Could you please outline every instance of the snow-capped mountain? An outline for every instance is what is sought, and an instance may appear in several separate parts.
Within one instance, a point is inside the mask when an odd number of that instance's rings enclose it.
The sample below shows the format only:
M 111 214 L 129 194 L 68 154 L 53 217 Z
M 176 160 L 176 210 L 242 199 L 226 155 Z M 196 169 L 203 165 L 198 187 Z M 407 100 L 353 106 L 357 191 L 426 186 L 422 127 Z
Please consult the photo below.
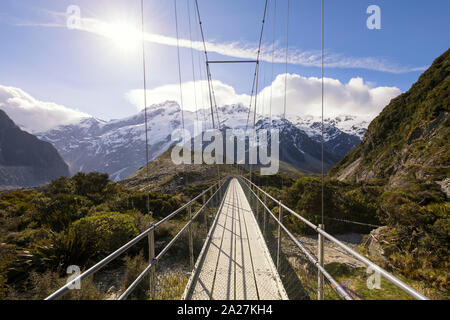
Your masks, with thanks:
M 364 136 L 371 121 L 371 119 L 347 115 L 340 115 L 333 118 L 329 118 L 324 117 L 324 127 L 333 127 L 341 131 L 350 135 L 358 137 L 361 141 Z M 302 116 L 304 117 L 289 115 L 288 114 L 287 119 L 295 125 L 306 132 L 310 135 L 321 135 L 321 117 L 317 116 Z M 325 130 L 324 135 L 326 141 L 328 134 Z
M 133 116 L 118 120 L 104 121 L 94 118 L 84 118 L 77 124 L 61 126 L 54 129 L 37 135 L 41 139 L 52 143 L 69 165 L 71 173 L 96 171 L 108 173 L 113 180 L 120 180 L 129 176 L 145 164 L 145 116 L 143 111 Z M 317 157 L 316 152 L 320 152 L 319 143 L 321 139 L 320 121 L 312 117 L 303 118 L 297 117 L 284 120 L 285 124 L 289 130 L 285 128 L 284 135 L 281 140 L 289 151 L 285 155 L 292 154 L 288 162 L 303 169 L 310 171 L 317 171 Z M 171 137 L 173 131 L 182 127 L 182 114 L 179 105 L 171 100 L 166 102 L 149 107 L 147 111 L 148 123 L 149 155 L 150 161 L 156 158 L 174 144 Z M 335 163 L 359 143 L 365 129 L 364 127 L 358 127 L 358 119 L 338 117 L 334 119 L 327 119 L 325 129 L 325 150 L 327 154 L 327 168 Z M 248 118 L 248 108 L 241 105 L 227 105 L 219 108 L 219 119 L 222 127 L 246 129 L 247 123 L 251 129 L 253 122 L 253 113 Z M 184 128 L 194 135 L 194 126 L 197 119 L 204 122 L 203 128 L 211 128 L 209 110 L 199 110 L 198 113 L 187 111 L 183 111 Z M 261 115 L 256 115 L 257 129 L 270 125 L 270 119 Z M 280 116 L 273 116 L 272 121 L 272 126 L 280 125 L 281 121 Z

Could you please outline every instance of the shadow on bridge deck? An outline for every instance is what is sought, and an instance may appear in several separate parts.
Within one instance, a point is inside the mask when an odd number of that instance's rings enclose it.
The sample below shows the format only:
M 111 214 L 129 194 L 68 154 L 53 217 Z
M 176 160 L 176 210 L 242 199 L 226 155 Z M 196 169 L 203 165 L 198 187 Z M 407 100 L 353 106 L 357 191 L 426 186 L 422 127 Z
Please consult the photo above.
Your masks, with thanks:
M 206 300 L 210 299 L 223 300 L 249 300 L 288 299 L 287 295 L 279 276 L 249 203 L 237 179 L 233 179 L 228 188 L 221 207 L 217 215 L 201 254 L 196 264 L 196 268 L 188 284 L 184 297 L 193 300 Z

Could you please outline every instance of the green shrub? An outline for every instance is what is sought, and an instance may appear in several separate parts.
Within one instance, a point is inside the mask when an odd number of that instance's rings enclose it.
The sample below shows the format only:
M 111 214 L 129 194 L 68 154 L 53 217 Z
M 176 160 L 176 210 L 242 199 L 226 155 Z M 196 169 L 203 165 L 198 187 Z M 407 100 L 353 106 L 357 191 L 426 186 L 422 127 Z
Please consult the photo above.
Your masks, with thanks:
M 380 204 L 383 221 L 392 228 L 391 233 L 386 235 L 385 252 L 391 263 L 405 275 L 413 279 L 422 280 L 434 286 L 446 290 L 450 289 L 450 277 L 448 272 L 450 257 L 450 204 L 446 202 L 429 203 L 425 206 L 421 203 L 427 203 L 423 193 L 417 191 L 395 189 L 384 192 L 380 200 Z
M 380 191 L 379 187 L 359 185 L 348 185 L 337 181 L 329 180 L 325 180 L 324 189 L 324 220 L 326 231 L 333 233 L 362 232 L 369 232 L 372 228 L 356 224 L 352 224 L 332 219 L 348 220 L 365 223 L 375 224 L 379 224 L 377 213 L 378 208 L 377 203 L 377 197 Z M 315 224 L 321 223 L 322 205 L 322 183 L 320 177 L 306 176 L 299 179 L 283 194 L 284 204 L 291 208 L 308 220 Z M 311 234 L 315 231 L 309 227 L 294 216 L 289 215 L 289 222 L 295 232 Z
M 86 196 L 90 194 L 101 193 L 108 184 L 109 182 L 109 178 L 107 174 L 103 174 L 95 172 L 89 173 L 87 174 L 80 172 L 71 178 L 74 183 L 76 194 Z
M 42 272 L 49 270 L 64 273 L 68 265 L 75 265 L 84 266 L 91 259 L 96 260 L 108 254 L 117 249 L 138 234 L 134 217 L 130 215 L 117 213 L 102 213 L 95 215 L 83 218 L 75 222 L 69 228 L 63 232 L 59 233 L 50 232 L 49 237 L 34 244 L 31 249 L 23 250 L 17 257 L 15 261 L 9 270 L 8 279 L 19 279 L 32 270 L 36 270 Z
M 90 206 L 92 206 L 92 203 L 84 197 L 60 193 L 50 197 L 36 197 L 33 202 L 35 207 L 34 217 L 41 225 L 46 226 L 57 232 L 64 230 L 74 221 L 86 216 Z
M 166 216 L 174 211 L 179 208 L 182 204 L 177 198 L 167 194 L 163 194 L 154 192 L 150 192 L 149 194 L 141 192 L 131 192 L 125 197 L 121 197 L 119 201 L 111 205 L 119 211 L 125 211 L 130 209 L 135 210 L 139 210 L 142 214 L 147 214 L 147 200 L 149 200 L 149 206 L 150 212 L 154 218 L 160 219 Z
M 128 256 L 127 255 L 124 259 L 126 269 L 125 270 L 125 275 L 121 285 L 121 289 L 124 290 L 130 286 L 148 265 L 148 263 L 144 257 L 142 251 L 134 257 Z M 129 299 L 144 299 L 148 298 L 149 284 L 149 275 L 140 282 L 140 283 L 133 291 L 129 297 Z
M 66 194 L 72 194 L 75 192 L 75 188 L 74 181 L 71 179 L 65 177 L 61 177 L 55 180 L 54 180 L 48 185 L 48 189 L 49 193 L 53 194 L 57 194 L 61 193 Z
M 76 238 L 79 237 L 86 247 L 91 256 L 99 257 L 107 254 L 117 249 L 131 239 L 138 235 L 138 230 L 136 227 L 134 218 L 132 216 L 115 212 L 104 212 L 83 218 L 73 223 L 71 227 L 71 230 Z

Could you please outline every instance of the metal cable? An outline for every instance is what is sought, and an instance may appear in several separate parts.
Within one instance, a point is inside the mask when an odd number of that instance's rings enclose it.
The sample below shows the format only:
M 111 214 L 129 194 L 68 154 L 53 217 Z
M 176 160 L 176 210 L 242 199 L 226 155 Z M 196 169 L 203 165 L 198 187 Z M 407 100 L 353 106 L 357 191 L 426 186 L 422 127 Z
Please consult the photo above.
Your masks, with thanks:
M 342 219 L 330 217 L 319 215 L 312 215 L 315 217 L 321 217 L 322 219 L 322 225 L 323 223 L 323 219 L 331 220 L 336 221 L 352 224 L 360 225 L 365 226 L 376 228 L 382 227 L 381 225 L 377 225 L 373 224 L 360 222 L 346 219 Z
M 142 44 L 142 57 L 143 75 L 144 97 L 144 108 L 145 130 L 145 135 L 146 165 L 145 163 L 146 169 L 146 179 L 148 184 L 149 178 L 149 153 L 148 134 L 148 130 L 147 107 L 147 101 L 146 78 L 146 70 L 145 47 L 145 40 L 144 9 L 144 0 L 141 0 L 141 10 Z M 147 191 L 147 213 L 151 212 L 150 211 L 150 196 Z
M 371 267 L 378 272 L 387 280 L 408 294 L 416 299 L 421 300 L 428 300 L 428 298 L 420 293 L 373 262 L 364 256 L 360 254 L 322 229 L 291 209 L 285 205 L 281 204 L 282 208 L 292 215 L 300 220 L 318 233 L 322 235 L 327 239 L 333 243 L 337 245 L 351 255 L 366 265 Z M 265 195 L 270 199 L 275 202 L 279 202 L 279 200 L 275 198 L 271 195 L 263 190 L 248 179 L 242 176 L 240 177 L 247 182 L 252 186 L 258 190 L 264 195 Z
M 284 99 L 284 109 L 282 123 L 282 130 L 281 139 L 283 138 L 284 128 L 285 130 L 286 121 L 287 97 L 287 86 L 288 68 L 289 46 L 289 26 L 290 4 L 290 0 L 288 0 L 287 7 L 286 29 L 286 46 L 285 67 L 285 78 Z M 282 175 L 281 177 L 281 181 L 282 189 L 284 188 L 284 180 Z M 281 146 L 280 155 L 280 160 L 281 162 L 282 156 L 283 146 L 282 148 Z
M 174 0 L 174 4 L 175 22 L 176 29 L 177 43 L 177 48 L 178 68 L 179 83 L 180 95 L 180 103 L 181 111 L 182 121 L 183 137 L 184 135 L 185 124 L 184 121 L 184 105 L 183 101 L 182 82 L 181 69 L 180 52 L 179 39 L 178 18 L 176 0 Z M 184 139 L 182 143 L 185 143 Z
M 159 221 L 125 244 L 115 251 L 110 254 L 81 274 L 74 279 L 73 278 L 72 282 L 67 283 L 56 291 L 50 295 L 44 300 L 52 300 L 57 298 L 69 290 L 69 287 L 78 281 L 81 281 L 104 267 L 113 260 L 119 256 L 137 243 L 147 237 L 150 232 L 154 230 L 180 213 L 190 206 L 190 205 L 215 188 L 220 183 L 216 183 L 207 189 L 202 192 L 194 198 Z M 214 194 L 218 193 L 216 191 Z M 207 203 L 210 201 L 208 199 Z
M 268 0 L 266 0 L 265 5 L 262 23 L 258 47 L 256 63 L 252 88 L 250 106 L 248 112 L 247 118 L 246 131 L 248 127 L 249 117 L 251 110 L 253 94 L 255 94 L 255 111 L 254 118 L 255 120 L 256 112 L 256 105 L 258 90 L 258 85 L 257 83 L 259 75 L 259 64 L 263 35 L 266 16 L 268 3 Z M 255 87 L 256 85 L 256 91 L 255 89 L 254 91 Z
M 260 62 L 261 46 L 263 38 L 264 28 L 267 10 L 268 4 L 268 0 L 266 0 L 265 3 L 263 18 L 259 42 L 258 52 L 257 57 L 257 64 L 256 68 L 258 69 L 258 73 L 256 81 L 255 98 L 255 105 L 254 112 L 253 127 L 255 131 L 256 117 L 256 111 L 258 95 L 259 77 L 259 66 Z
M 322 191 L 321 200 L 322 226 L 324 224 L 324 168 L 324 0 L 322 0 L 322 39 L 321 62 L 321 74 L 322 72 L 321 84 L 322 108 L 321 106 L 322 111 L 321 128 L 321 171 L 322 169 L 321 176 Z
M 205 126 L 202 130 L 206 129 L 207 115 L 206 111 L 206 107 L 204 95 L 205 94 L 204 89 L 203 80 L 203 69 L 201 61 L 201 53 L 198 51 L 196 51 L 198 61 L 199 81 L 201 92 L 201 102 L 202 108 L 201 106 L 201 111 L 203 118 L 202 120 L 205 122 Z M 198 29 L 194 29 L 196 30 L 196 36 L 197 40 L 200 37 Z
M 211 81 L 209 67 L 208 60 L 208 56 L 205 39 L 199 8 L 198 4 L 198 0 L 195 0 L 196 10 L 199 23 L 200 30 L 202 39 L 205 57 L 206 71 L 207 78 L 210 102 L 211 120 L 212 124 L 212 128 L 215 128 L 215 124 L 213 106 L 213 97 L 212 99 L 213 92 L 211 86 Z
M 273 32 L 272 51 L 272 59 L 271 64 L 272 62 L 271 71 L 271 81 L 273 81 L 274 73 L 274 59 L 275 47 L 276 27 L 276 23 L 277 19 L 276 15 L 277 7 L 277 0 L 274 0 L 274 13 Z M 273 93 L 273 85 L 271 85 L 270 98 L 269 117 L 270 115 L 270 129 L 272 125 L 272 113 Z
M 192 37 L 191 18 L 190 6 L 189 4 L 190 0 L 186 0 L 187 5 L 188 17 L 189 28 L 190 42 L 191 56 L 192 68 L 193 84 L 194 90 L 195 110 L 197 123 L 199 122 L 198 113 L 197 93 L 196 86 L 195 66 L 194 61 L 194 54 Z
M 256 139 L 255 135 L 256 133 L 256 112 L 258 95 L 259 77 L 260 57 L 261 51 L 261 47 L 263 38 L 265 22 L 267 11 L 268 4 L 268 0 L 265 1 L 264 11 L 261 29 L 258 48 L 256 63 L 255 77 L 254 81 L 255 87 L 255 93 L 254 91 L 255 99 L 254 105 L 253 126 L 253 139 L 252 137 L 253 143 Z M 252 165 L 250 162 L 250 181 L 252 178 Z M 246 128 L 248 125 L 248 117 L 247 120 L 247 124 Z M 249 163 L 250 161 L 250 153 L 249 155 Z M 252 97 L 253 95 L 253 89 L 252 91 Z M 250 111 L 252 109 L 249 109 L 249 113 Z
M 285 67 L 285 81 L 284 100 L 284 108 L 283 119 L 286 119 L 287 96 L 287 87 L 288 65 L 289 45 L 289 24 L 290 4 L 290 0 L 288 0 L 287 9 L 287 22 L 286 27 L 287 25 L 286 32 L 286 48 Z

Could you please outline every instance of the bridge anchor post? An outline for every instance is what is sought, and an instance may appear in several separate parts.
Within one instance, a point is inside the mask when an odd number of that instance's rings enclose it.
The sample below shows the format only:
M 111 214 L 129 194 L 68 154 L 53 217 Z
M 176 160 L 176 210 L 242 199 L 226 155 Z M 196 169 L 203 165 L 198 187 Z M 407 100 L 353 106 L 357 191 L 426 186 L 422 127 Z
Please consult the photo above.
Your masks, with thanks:
M 206 201 L 206 194 L 203 194 L 203 209 L 204 223 L 206 231 L 206 235 L 208 232 L 207 215 L 207 208 L 205 207 Z
M 255 200 L 256 204 L 255 202 L 256 210 L 256 220 L 259 225 L 259 202 L 258 200 L 259 196 L 258 191 L 257 189 L 255 194 L 256 198 Z
M 320 232 L 318 235 L 318 261 L 320 266 L 324 268 L 324 237 Z M 318 271 L 318 300 L 323 300 L 324 298 L 324 277 L 323 273 L 319 270 Z M 319 228 L 323 230 L 324 230 L 324 226 L 323 224 L 319 224 Z
M 268 213 L 267 213 L 265 209 L 263 209 L 263 234 L 265 238 L 266 236 L 266 217 Z M 264 202 L 267 207 L 267 196 L 268 195 L 264 194 Z
M 152 229 L 148 234 L 148 239 L 149 259 L 149 264 L 152 263 L 152 262 L 155 257 L 155 248 L 154 233 L 154 229 Z M 155 271 L 156 265 L 153 265 L 149 273 L 149 281 L 150 299 L 154 300 L 155 298 Z
M 191 205 L 189 205 L 188 208 L 190 225 L 189 226 L 189 246 L 190 264 L 190 270 L 193 270 L 194 266 L 194 262 L 193 245 L 193 239 L 192 220 L 192 214 Z

